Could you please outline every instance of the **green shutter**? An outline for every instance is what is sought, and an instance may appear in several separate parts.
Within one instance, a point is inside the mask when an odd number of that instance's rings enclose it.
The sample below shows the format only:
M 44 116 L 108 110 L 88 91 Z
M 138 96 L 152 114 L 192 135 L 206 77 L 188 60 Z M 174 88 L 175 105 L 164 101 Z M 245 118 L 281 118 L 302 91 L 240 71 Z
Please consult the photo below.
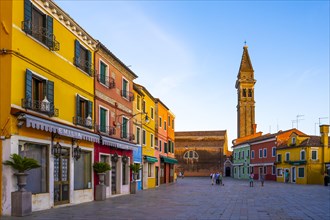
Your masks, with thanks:
M 104 84 L 106 84 L 106 67 L 104 63 L 102 62 L 101 61 L 100 70 L 100 82 Z
M 32 2 L 31 4 L 30 0 L 24 0 L 24 31 L 28 33 L 29 34 L 33 33 L 32 32 L 31 30 L 32 24 Z
M 93 103 L 91 101 L 87 101 L 87 110 L 88 110 L 86 118 L 87 116 L 88 118 L 88 114 L 92 119 L 93 117 L 93 113 L 92 115 L 93 111 L 92 112 Z
M 80 97 L 78 94 L 76 97 L 76 117 L 75 123 L 79 122 L 78 121 L 78 119 L 76 118 L 80 117 L 81 117 L 80 112 L 81 112 L 80 105 Z
M 53 18 L 49 16 L 47 16 L 47 20 L 46 25 L 47 23 L 46 30 L 47 34 L 46 39 L 46 44 L 49 48 L 53 49 L 54 47 L 53 42 L 54 44 L 53 39 Z
M 88 73 L 91 77 L 92 76 L 91 61 L 91 53 L 88 49 L 87 51 L 87 58 L 88 64 L 87 62 Z
M 25 97 L 26 101 L 25 104 L 26 108 L 31 108 L 32 106 L 32 75 L 33 75 L 31 71 L 27 69 L 26 70 L 25 90 Z
M 54 82 L 52 81 L 47 81 L 47 98 L 50 103 L 50 111 L 51 115 L 54 115 Z
M 102 108 L 101 107 L 100 116 L 100 130 L 101 132 L 105 132 L 106 130 L 106 110 Z
M 78 40 L 75 40 L 75 53 L 74 64 L 78 67 L 80 67 L 80 62 L 81 64 L 80 59 L 80 44 Z

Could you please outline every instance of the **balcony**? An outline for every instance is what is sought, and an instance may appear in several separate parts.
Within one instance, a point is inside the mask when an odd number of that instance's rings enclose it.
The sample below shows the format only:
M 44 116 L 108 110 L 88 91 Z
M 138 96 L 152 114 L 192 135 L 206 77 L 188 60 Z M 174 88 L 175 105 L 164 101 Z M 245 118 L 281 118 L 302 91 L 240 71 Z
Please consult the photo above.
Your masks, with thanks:
M 126 90 L 121 90 L 121 96 L 131 102 L 134 101 L 134 94 L 133 93 Z
M 73 59 L 74 64 L 79 68 L 91 76 L 94 76 L 95 75 L 95 71 L 92 67 L 92 63 L 91 63 L 87 60 L 81 59 L 80 57 L 76 57 L 76 55 Z
M 21 103 L 22 108 L 28 109 L 44 114 L 48 115 L 50 117 L 58 117 L 59 115 L 59 111 L 56 107 L 55 109 L 54 103 L 50 102 L 49 101 L 44 99 L 43 101 L 28 99 L 23 99 L 22 98 Z
M 115 127 L 107 126 L 95 125 L 97 132 L 105 134 L 111 136 L 116 134 L 116 129 Z
M 96 74 L 97 80 L 99 83 L 103 84 L 110 89 L 113 88 L 115 88 L 115 82 L 114 78 L 108 76 L 104 76 L 100 74 Z
M 120 135 L 121 139 L 122 139 L 130 141 L 133 141 L 135 139 L 135 135 L 134 134 L 130 134 L 127 132 L 125 132 L 121 131 L 121 137 Z
M 73 117 L 73 124 L 82 126 L 87 128 L 92 129 L 94 128 L 94 122 L 89 115 L 87 118 L 86 118 L 78 116 L 77 117 Z
M 21 28 L 25 33 L 30 35 L 43 44 L 47 46 L 50 50 L 55 51 L 59 51 L 60 49 L 60 43 L 55 39 L 55 35 L 50 33 L 49 32 L 45 27 L 32 25 L 32 22 L 29 20 L 25 21 L 22 21 L 21 24 Z

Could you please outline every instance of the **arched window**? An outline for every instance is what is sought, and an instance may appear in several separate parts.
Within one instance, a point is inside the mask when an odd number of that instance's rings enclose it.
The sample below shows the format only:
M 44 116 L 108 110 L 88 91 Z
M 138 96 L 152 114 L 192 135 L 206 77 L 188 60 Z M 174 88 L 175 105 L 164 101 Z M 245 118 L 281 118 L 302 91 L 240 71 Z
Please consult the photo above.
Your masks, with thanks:
M 185 158 L 183 159 L 198 159 L 199 157 L 198 153 L 195 151 L 191 150 L 186 152 L 185 153 L 183 157 Z

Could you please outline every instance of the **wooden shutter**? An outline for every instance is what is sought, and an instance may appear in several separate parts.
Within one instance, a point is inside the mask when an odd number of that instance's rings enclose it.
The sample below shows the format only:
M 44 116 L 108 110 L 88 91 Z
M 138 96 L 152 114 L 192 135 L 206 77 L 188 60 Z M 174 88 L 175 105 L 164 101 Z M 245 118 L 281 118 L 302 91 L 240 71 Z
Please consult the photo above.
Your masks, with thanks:
M 47 91 L 46 95 L 47 93 L 47 98 L 50 103 L 50 112 L 53 117 L 54 113 L 54 82 L 52 81 L 47 81 Z
M 81 112 L 80 103 L 80 97 L 78 94 L 76 97 L 76 118 L 75 123 L 76 125 L 78 121 L 78 117 L 81 117 L 80 112 Z
M 80 62 L 81 64 L 80 59 L 80 44 L 78 40 L 75 40 L 75 51 L 74 64 L 78 67 L 80 67 Z
M 47 16 L 46 27 L 47 38 L 46 39 L 46 45 L 51 49 L 55 48 L 54 47 L 53 36 L 53 18 L 49 16 Z
M 87 101 L 87 116 L 85 117 L 88 117 L 88 114 L 92 119 L 93 117 L 93 113 L 92 115 L 93 111 L 92 112 L 93 103 L 91 101 Z
M 26 108 L 31 108 L 32 106 L 32 75 L 33 75 L 31 71 L 27 69 L 26 70 L 25 90 L 25 97 L 26 101 L 25 104 Z
M 33 33 L 32 32 L 31 30 L 33 29 L 31 28 L 32 22 L 32 2 L 31 4 L 30 0 L 24 0 L 24 31 L 28 33 L 29 34 Z

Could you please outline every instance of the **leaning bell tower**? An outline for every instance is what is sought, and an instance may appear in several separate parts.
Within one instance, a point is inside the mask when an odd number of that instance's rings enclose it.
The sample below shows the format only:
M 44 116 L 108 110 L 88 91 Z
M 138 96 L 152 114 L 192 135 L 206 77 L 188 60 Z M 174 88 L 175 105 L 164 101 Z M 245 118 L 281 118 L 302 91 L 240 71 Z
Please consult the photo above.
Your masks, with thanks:
M 239 70 L 237 77 L 235 88 L 237 89 L 238 102 L 237 105 L 237 138 L 244 137 L 256 133 L 255 116 L 255 107 L 254 90 L 254 86 L 256 82 L 254 78 L 254 72 L 248 51 L 248 47 L 246 44 L 243 48 L 243 53 Z

